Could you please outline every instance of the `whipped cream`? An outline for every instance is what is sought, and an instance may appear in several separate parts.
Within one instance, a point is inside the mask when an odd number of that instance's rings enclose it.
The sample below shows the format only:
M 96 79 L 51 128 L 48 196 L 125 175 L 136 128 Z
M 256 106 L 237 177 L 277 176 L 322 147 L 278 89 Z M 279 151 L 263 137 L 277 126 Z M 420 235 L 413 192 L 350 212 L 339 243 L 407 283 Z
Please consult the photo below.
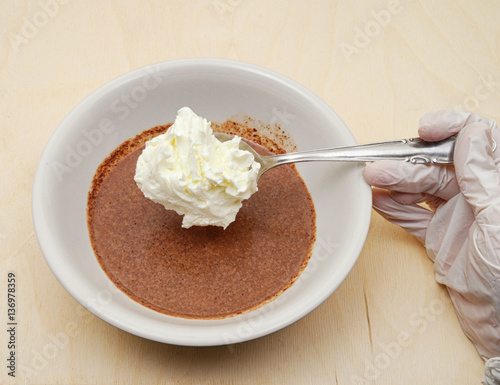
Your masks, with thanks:
M 227 142 L 221 142 L 214 136 L 210 122 L 198 116 L 189 107 L 183 107 L 178 112 L 174 122 L 165 133 L 148 141 L 141 155 L 138 159 L 134 178 L 138 186 L 146 197 L 183 216 L 182 227 L 187 228 L 196 225 L 200 226 L 213 225 L 225 228 L 233 221 L 242 205 L 242 200 L 247 199 L 257 190 L 257 177 L 260 167 L 250 152 L 238 149 L 241 138 L 237 137 Z

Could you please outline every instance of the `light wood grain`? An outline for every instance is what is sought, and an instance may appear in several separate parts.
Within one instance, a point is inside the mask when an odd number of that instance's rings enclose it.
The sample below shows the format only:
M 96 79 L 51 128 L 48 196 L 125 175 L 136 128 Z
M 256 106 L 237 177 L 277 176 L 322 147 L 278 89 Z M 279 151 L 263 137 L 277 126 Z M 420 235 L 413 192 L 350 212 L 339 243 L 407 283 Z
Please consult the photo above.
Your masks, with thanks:
M 65 115 L 82 99 L 104 83 L 135 68 L 166 60 L 191 57 L 216 57 L 236 59 L 268 67 L 293 78 L 315 92 L 339 113 L 360 143 L 414 136 L 418 119 L 426 111 L 445 108 L 467 108 L 495 119 L 500 118 L 500 5 L 498 1 L 435 0 L 367 1 L 284 1 L 246 0 L 164 1 L 48 1 L 5 1 L 0 4 L 0 213 L 0 291 L 4 310 L 7 271 L 14 271 L 18 279 L 17 378 L 8 378 L 6 364 L 8 333 L 0 331 L 1 383 L 16 384 L 365 384 L 480 384 L 484 363 L 462 331 L 445 288 L 435 283 L 432 264 L 418 241 L 374 214 L 366 244 L 357 264 L 340 288 L 314 312 L 286 329 L 257 340 L 227 347 L 189 348 L 151 342 L 118 330 L 87 312 L 59 285 L 44 261 L 34 235 L 31 214 L 31 190 L 37 162 L 48 139 Z M 2 310 L 3 331 L 7 313 Z M 349 46 L 356 48 L 350 55 Z

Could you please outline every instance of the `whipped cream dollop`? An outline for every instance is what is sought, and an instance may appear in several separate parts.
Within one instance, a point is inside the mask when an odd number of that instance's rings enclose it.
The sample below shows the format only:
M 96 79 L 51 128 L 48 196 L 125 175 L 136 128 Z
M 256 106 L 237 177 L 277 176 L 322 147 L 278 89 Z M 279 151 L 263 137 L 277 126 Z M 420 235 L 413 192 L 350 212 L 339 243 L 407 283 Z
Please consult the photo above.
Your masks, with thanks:
M 213 225 L 225 228 L 233 221 L 242 205 L 242 200 L 247 199 L 257 191 L 257 177 L 260 167 L 250 152 L 238 149 L 241 138 L 237 137 L 227 142 L 221 142 L 214 136 L 210 122 L 198 116 L 189 107 L 183 107 L 178 111 L 176 119 L 166 132 L 146 142 L 145 148 L 138 159 L 134 178 L 138 186 L 146 197 L 163 205 L 166 209 L 174 210 L 183 217 L 182 227 L 187 228 L 196 225 L 200 226 Z

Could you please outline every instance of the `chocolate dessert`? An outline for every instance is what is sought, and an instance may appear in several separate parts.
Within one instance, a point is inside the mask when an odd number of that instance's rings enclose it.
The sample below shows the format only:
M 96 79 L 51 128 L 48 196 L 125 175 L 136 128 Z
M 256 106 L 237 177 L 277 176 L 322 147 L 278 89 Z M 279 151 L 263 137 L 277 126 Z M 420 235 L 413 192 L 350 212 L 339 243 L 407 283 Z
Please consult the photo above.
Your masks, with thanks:
M 237 315 L 256 308 L 275 298 L 293 284 L 307 264 L 315 238 L 315 214 L 312 200 L 304 183 L 293 166 L 282 166 L 266 172 L 258 183 L 258 191 L 245 201 L 234 222 L 225 229 L 213 226 L 182 228 L 180 215 L 144 197 L 134 181 L 136 163 L 146 141 L 168 129 L 169 125 L 152 128 L 120 145 L 98 168 L 88 195 L 88 225 L 91 242 L 98 261 L 113 283 L 135 301 L 154 310 L 171 316 L 202 319 L 216 319 Z M 213 129 L 239 135 L 252 140 L 252 146 L 264 154 L 280 151 L 277 144 L 259 136 L 255 131 L 241 124 L 227 122 L 219 125 L 212 123 Z

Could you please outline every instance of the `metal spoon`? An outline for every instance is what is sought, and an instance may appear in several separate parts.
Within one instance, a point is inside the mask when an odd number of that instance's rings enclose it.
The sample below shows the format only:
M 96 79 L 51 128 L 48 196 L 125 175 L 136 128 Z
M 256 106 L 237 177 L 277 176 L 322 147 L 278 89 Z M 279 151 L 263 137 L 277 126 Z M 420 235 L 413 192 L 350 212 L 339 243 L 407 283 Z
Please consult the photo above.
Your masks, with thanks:
M 444 140 L 436 142 L 428 142 L 424 141 L 419 138 L 414 138 L 368 144 L 339 147 L 308 151 L 265 156 L 260 155 L 251 147 L 243 141 L 240 142 L 239 148 L 250 152 L 255 156 L 255 161 L 261 164 L 257 180 L 261 177 L 263 173 L 274 167 L 290 163 L 317 161 L 338 161 L 361 162 L 369 162 L 381 160 L 397 160 L 404 161 L 416 164 L 448 164 L 453 162 L 453 155 L 456 138 L 455 135 Z M 224 142 L 233 139 L 233 135 L 218 133 L 214 133 L 219 141 Z

